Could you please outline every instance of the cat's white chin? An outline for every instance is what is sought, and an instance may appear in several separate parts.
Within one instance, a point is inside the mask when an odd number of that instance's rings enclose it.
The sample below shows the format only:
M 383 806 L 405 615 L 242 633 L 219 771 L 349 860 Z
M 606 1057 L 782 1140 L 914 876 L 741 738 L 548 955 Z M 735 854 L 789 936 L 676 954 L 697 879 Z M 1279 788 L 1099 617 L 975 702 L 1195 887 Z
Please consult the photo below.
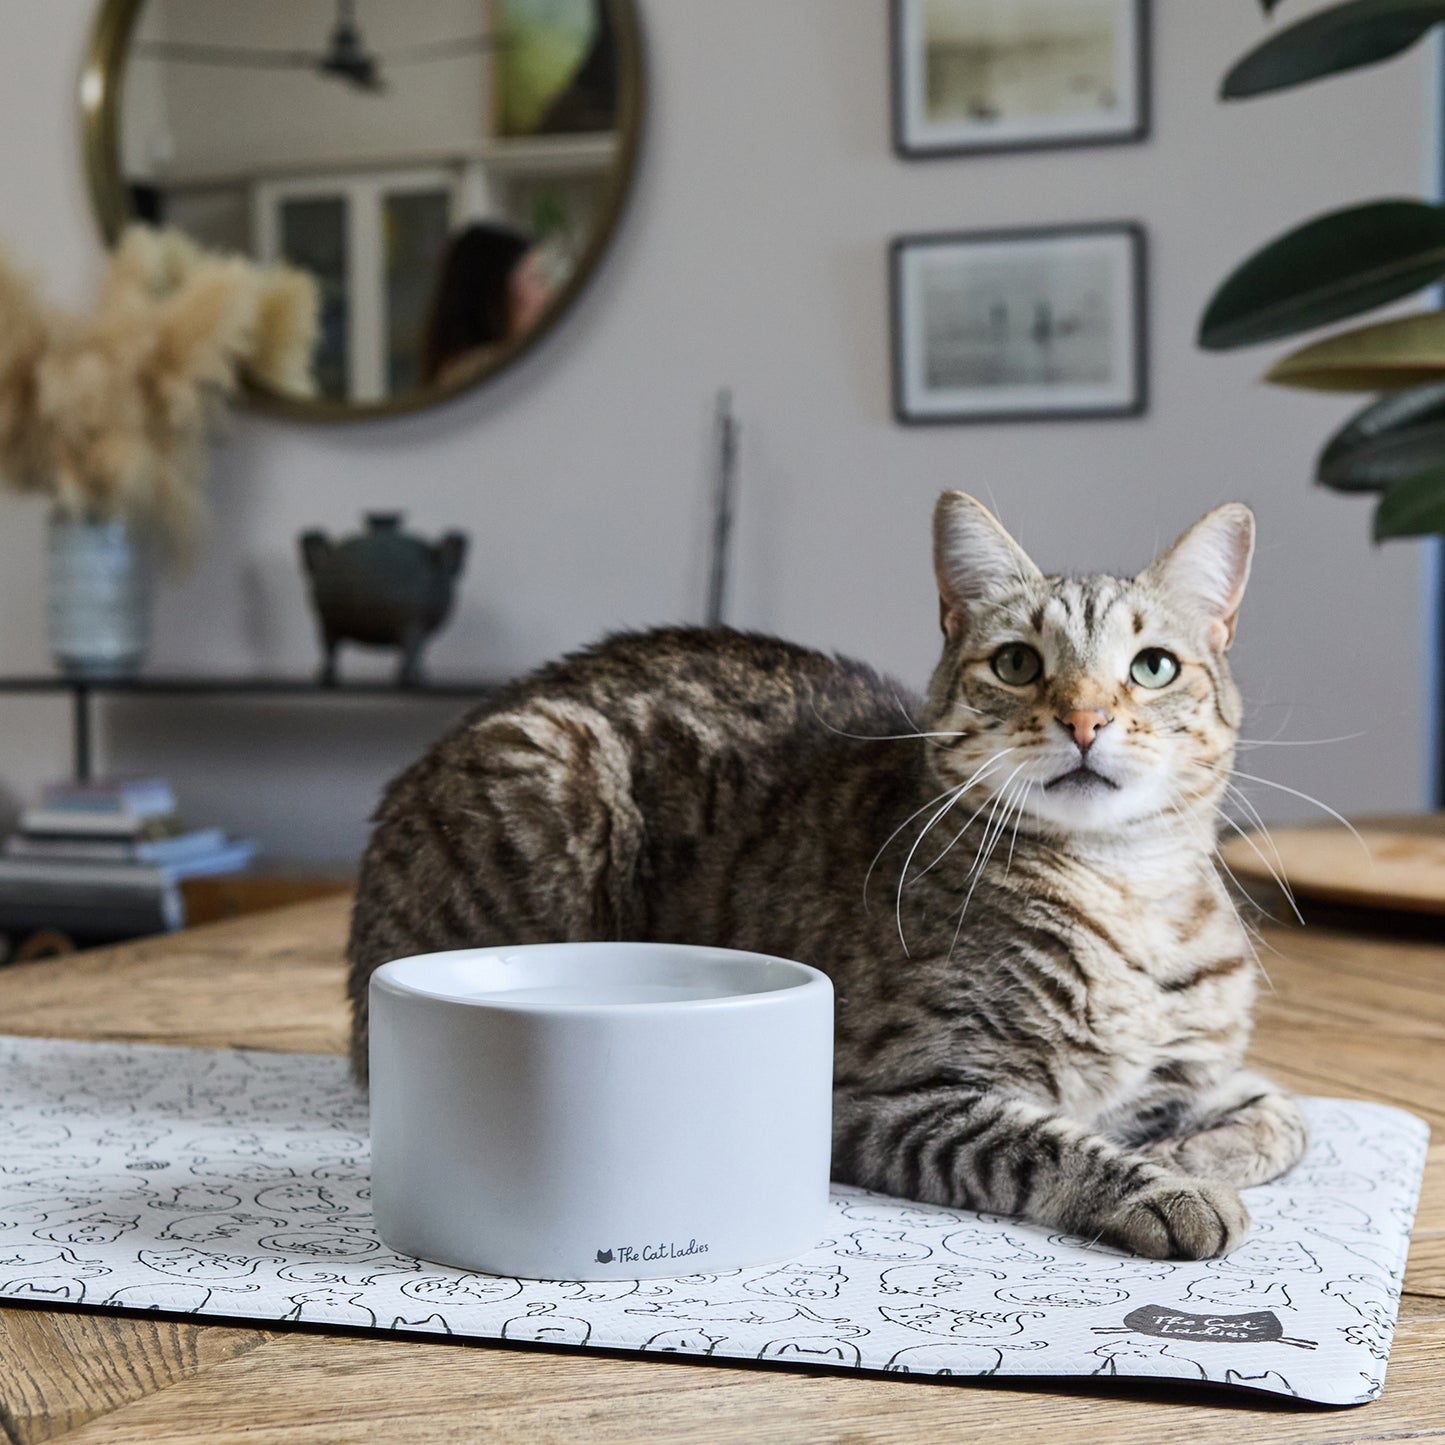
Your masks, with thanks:
M 1102 832 L 1111 831 L 1161 813 L 1167 805 L 1167 790 L 1153 776 L 1133 777 L 1105 772 L 1103 768 L 1090 769 L 1065 767 L 1045 783 L 1030 790 L 1026 804 L 1028 811 L 1041 821 L 1067 832 Z

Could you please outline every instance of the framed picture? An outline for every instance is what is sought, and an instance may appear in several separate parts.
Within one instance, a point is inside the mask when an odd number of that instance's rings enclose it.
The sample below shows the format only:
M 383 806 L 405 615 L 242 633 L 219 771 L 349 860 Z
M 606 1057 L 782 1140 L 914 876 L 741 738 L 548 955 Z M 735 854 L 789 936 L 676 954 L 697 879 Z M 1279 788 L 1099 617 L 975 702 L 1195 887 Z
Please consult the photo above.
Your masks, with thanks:
M 1148 132 L 1148 0 L 892 0 L 894 146 L 900 155 L 912 157 L 1138 141 Z
M 1145 235 L 1136 223 L 924 235 L 897 239 L 891 248 L 894 415 L 909 423 L 1103 418 L 1141 415 L 1146 403 Z

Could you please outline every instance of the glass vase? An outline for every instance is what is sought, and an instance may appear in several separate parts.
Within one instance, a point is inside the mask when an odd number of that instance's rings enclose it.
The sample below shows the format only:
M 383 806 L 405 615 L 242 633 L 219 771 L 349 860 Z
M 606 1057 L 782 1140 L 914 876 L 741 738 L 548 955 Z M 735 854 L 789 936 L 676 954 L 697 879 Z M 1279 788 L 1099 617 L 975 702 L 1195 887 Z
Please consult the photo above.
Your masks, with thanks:
M 59 669 L 68 676 L 100 680 L 127 677 L 138 671 L 149 645 L 151 604 L 149 549 L 143 531 L 127 520 L 99 520 L 56 512 L 49 518 L 47 542 L 48 564 L 48 632 L 50 649 Z

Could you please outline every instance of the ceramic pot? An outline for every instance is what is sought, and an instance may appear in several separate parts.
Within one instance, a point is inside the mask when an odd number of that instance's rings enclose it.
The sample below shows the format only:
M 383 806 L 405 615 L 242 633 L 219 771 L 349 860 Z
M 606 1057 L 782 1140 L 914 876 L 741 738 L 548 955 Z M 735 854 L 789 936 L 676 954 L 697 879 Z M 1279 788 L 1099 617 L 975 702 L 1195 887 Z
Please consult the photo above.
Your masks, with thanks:
M 366 516 L 366 532 L 334 542 L 319 531 L 308 531 L 300 539 L 303 562 L 310 579 L 312 599 L 320 626 L 324 655 L 321 682 L 332 685 L 337 679 L 337 653 L 340 642 L 349 641 L 372 647 L 395 648 L 400 652 L 397 680 L 402 686 L 419 683 L 421 651 L 430 637 L 446 621 L 452 607 L 456 581 L 463 567 L 467 548 L 467 536 L 453 531 L 434 543 L 404 532 L 400 513 L 373 513 Z
M 50 649 L 59 669 L 70 677 L 105 679 L 129 676 L 138 671 L 149 645 L 151 605 L 149 550 L 144 535 L 129 521 L 79 518 L 55 512 L 48 523 L 48 633 Z

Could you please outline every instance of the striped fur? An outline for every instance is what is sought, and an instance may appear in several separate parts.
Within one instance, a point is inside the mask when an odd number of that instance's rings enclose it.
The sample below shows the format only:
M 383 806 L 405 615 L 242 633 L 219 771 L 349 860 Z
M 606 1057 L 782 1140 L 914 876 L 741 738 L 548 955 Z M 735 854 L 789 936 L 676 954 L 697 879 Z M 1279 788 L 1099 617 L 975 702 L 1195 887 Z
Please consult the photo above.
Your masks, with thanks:
M 568 939 L 684 941 L 766 951 L 812 962 L 831 974 L 836 990 L 835 1176 L 905 1197 L 1013 1214 L 1154 1256 L 1204 1258 L 1237 1244 L 1248 1224 L 1237 1188 L 1276 1176 L 1300 1157 L 1305 1131 L 1292 1100 L 1242 1067 L 1255 981 L 1254 956 L 1212 865 L 1215 823 L 1241 711 L 1225 658 L 1247 569 L 1253 521 L 1242 507 L 1214 512 L 1137 579 L 1044 577 L 978 504 L 954 492 L 941 500 L 934 531 L 946 645 L 925 701 L 913 698 L 866 667 L 760 636 L 685 628 L 618 637 L 541 670 L 454 730 L 388 788 L 363 865 L 350 946 L 355 1068 L 365 1076 L 367 979 L 386 959 L 441 948 Z M 1061 717 L 1082 706 L 1107 716 L 1087 757 L 1112 782 L 1058 783 L 1082 757 Z M 1029 687 L 1005 686 L 990 665 L 1000 645 L 1018 641 L 1039 649 L 1045 672 Z M 1178 679 L 1155 692 L 1130 683 L 1130 660 L 1143 647 L 1167 647 L 1182 663 Z

